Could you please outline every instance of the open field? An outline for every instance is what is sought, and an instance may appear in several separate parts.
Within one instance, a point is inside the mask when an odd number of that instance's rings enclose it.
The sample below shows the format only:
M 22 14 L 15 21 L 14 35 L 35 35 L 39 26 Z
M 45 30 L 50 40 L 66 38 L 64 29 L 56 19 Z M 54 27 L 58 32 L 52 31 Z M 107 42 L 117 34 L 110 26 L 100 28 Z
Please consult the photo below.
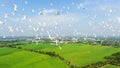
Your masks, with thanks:
M 18 48 L 20 47 L 23 49 L 10 48 L 6 47 L 0 48 L 0 66 L 3 68 L 17 68 L 15 67 L 20 68 L 38 68 L 42 67 L 49 68 L 69 68 L 69 66 L 63 62 L 63 61 L 58 58 L 54 57 L 51 57 L 47 55 L 39 54 L 34 52 L 24 51 L 24 49 L 26 49 L 31 50 L 29 49 L 48 52 L 56 52 L 54 53 L 58 54 L 63 57 L 67 60 L 71 62 L 73 65 L 78 66 L 80 67 L 85 66 L 89 64 L 95 63 L 101 61 L 105 61 L 105 59 L 102 59 L 106 56 L 109 56 L 114 53 L 119 52 L 120 52 L 120 48 L 115 48 L 111 46 L 92 45 L 77 43 L 64 44 L 56 45 L 52 43 L 40 43 L 37 45 L 34 43 L 27 43 L 23 45 L 19 45 L 15 46 Z M 107 68 L 111 67 L 112 68 L 116 68 L 117 66 L 116 67 L 111 65 L 104 67 Z M 62 48 L 61 50 L 59 47 L 59 46 Z
M 58 46 L 54 44 L 47 43 L 45 44 L 46 43 L 41 43 L 37 45 L 34 43 L 30 44 L 26 44 L 21 46 L 23 49 L 27 49 L 40 50 L 50 52 L 54 52 L 62 56 L 66 59 L 72 62 L 72 64 L 76 65 L 77 66 L 83 66 L 93 63 L 100 61 L 104 61 L 103 57 L 104 58 L 106 56 L 110 56 L 112 54 L 120 51 L 120 48 L 116 48 L 107 46 L 93 45 L 92 46 L 87 44 L 77 44 L 79 43 L 71 44 L 62 44 L 60 45 L 62 49 L 60 50 Z
M 44 68 L 42 67 L 47 68 L 68 68 L 68 66 L 62 62 L 62 61 L 57 58 L 54 58 L 47 55 L 38 54 L 36 53 L 31 53 L 26 51 L 15 49 L 9 48 L 3 47 L 5 48 L 0 48 L 0 68 Z

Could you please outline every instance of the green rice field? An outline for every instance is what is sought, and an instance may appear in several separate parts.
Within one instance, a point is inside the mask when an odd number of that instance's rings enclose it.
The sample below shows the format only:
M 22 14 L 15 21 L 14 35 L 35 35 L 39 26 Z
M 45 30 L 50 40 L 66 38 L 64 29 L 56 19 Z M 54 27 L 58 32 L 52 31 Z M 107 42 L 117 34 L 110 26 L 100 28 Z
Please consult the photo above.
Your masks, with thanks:
M 101 61 L 105 61 L 105 59 L 102 59 L 106 56 L 109 56 L 114 53 L 119 52 L 120 52 L 120 48 L 116 48 L 108 46 L 95 45 L 81 44 L 77 43 L 65 44 L 56 45 L 52 43 L 40 43 L 37 45 L 34 43 L 27 43 L 29 44 L 19 45 L 16 47 L 21 47 L 23 48 L 21 49 L 19 49 L 3 47 L 4 48 L 0 48 L 0 66 L 3 68 L 9 68 L 7 67 L 12 68 L 38 68 L 42 67 L 47 68 L 70 68 L 65 63 L 57 58 L 48 56 L 49 55 L 45 55 L 32 52 L 29 52 L 22 50 L 23 49 L 27 49 L 38 50 L 49 52 L 54 52 L 58 54 L 68 60 L 73 64 L 77 66 L 81 66 L 80 67 L 93 63 Z M 107 68 L 109 68 L 109 66 L 104 67 Z M 111 66 L 111 68 L 114 68 L 114 66 Z M 60 46 L 61 48 L 61 49 L 59 48 Z

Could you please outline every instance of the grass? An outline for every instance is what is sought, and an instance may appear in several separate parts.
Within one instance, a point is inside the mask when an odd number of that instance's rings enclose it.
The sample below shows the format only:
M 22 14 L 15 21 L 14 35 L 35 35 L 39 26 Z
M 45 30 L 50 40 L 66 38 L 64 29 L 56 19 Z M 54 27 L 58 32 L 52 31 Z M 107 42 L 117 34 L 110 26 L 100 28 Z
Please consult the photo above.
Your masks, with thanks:
M 107 46 L 94 45 L 90 46 L 92 45 L 82 44 L 77 44 L 79 43 L 75 44 L 77 43 L 73 44 L 64 44 L 58 45 L 62 47 L 61 51 L 58 46 L 54 44 L 50 43 L 46 43 L 45 45 L 45 43 L 41 43 L 38 45 L 37 45 L 34 43 L 31 44 L 27 44 L 22 46 L 21 47 L 25 49 L 41 50 L 45 51 L 49 51 L 53 52 L 53 51 L 59 54 L 65 58 L 70 61 L 75 65 L 79 66 L 83 66 L 93 63 L 100 61 L 104 61 L 103 57 L 104 58 L 106 56 L 110 56 L 112 54 L 120 51 L 120 48 L 109 47 Z
M 44 68 L 42 67 L 47 68 L 68 68 L 68 66 L 63 62 L 57 58 L 55 58 L 45 55 L 34 53 L 29 52 L 21 50 L 9 48 L 0 48 L 0 68 Z
M 20 46 L 24 49 L 30 49 L 37 50 L 48 51 L 53 52 L 53 51 L 64 57 L 66 59 L 72 62 L 72 64 L 76 65 L 77 66 L 81 66 L 81 67 L 89 64 L 101 61 L 103 61 L 106 59 L 102 59 L 106 56 L 110 56 L 112 54 L 120 51 L 120 48 L 116 48 L 107 46 L 95 45 L 82 44 L 78 43 L 64 44 L 56 45 L 52 43 L 39 43 L 37 46 L 35 43 L 31 43 L 29 44 L 21 45 L 17 45 Z M 68 68 L 68 66 L 62 61 L 57 58 L 48 56 L 46 55 L 34 53 L 29 52 L 17 49 L 7 48 L 3 47 L 5 48 L 0 48 L 0 67 L 3 68 L 9 68 L 7 67 L 12 68 L 44 68 L 42 67 L 47 68 Z M 104 67 L 107 68 L 113 68 L 116 66 L 111 65 Z M 59 49 L 59 46 L 63 47 L 61 48 L 63 49 Z

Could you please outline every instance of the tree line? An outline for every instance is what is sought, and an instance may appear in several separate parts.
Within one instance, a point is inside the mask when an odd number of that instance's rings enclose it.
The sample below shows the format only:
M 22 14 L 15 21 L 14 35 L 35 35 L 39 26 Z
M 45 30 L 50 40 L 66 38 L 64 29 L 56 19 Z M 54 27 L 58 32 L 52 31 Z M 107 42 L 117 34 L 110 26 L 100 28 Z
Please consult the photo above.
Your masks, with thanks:
M 118 53 L 115 53 L 110 56 L 107 56 L 103 58 L 107 60 L 106 61 L 102 61 L 91 64 L 81 67 L 82 68 L 100 68 L 108 64 L 115 65 L 116 66 L 120 66 L 120 52 L 116 52 Z

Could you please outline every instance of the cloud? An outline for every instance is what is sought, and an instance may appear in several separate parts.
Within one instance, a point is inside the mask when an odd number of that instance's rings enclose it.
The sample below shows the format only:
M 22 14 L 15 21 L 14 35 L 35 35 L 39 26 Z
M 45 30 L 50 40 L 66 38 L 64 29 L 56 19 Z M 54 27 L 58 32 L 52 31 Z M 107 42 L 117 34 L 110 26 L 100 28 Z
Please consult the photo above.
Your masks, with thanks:
M 14 4 L 14 11 L 17 11 L 17 6 L 18 5 Z
M 2 21 L 0 21 L 0 25 L 4 24 L 4 22 Z
M 53 9 L 45 9 L 39 12 L 42 14 L 56 14 L 58 11 L 59 10 Z
M 12 21 L 13 22 L 18 23 L 29 24 L 33 24 L 31 25 L 36 24 L 43 24 L 50 25 L 61 24 L 74 23 L 81 21 L 80 20 L 80 16 L 74 15 L 70 14 L 72 15 L 43 15 L 37 16 L 33 17 L 35 16 L 31 17 L 25 17 L 24 21 L 23 18 L 10 18 L 8 19 Z
M 52 24 L 57 23 L 59 24 L 64 23 L 62 24 L 67 23 L 77 22 L 78 21 L 78 17 L 73 15 L 60 15 L 56 16 L 40 16 L 32 18 L 31 18 L 33 22 L 41 22 L 41 23 L 45 22 L 49 24 Z
M 117 17 L 116 19 L 120 24 L 120 17 Z

